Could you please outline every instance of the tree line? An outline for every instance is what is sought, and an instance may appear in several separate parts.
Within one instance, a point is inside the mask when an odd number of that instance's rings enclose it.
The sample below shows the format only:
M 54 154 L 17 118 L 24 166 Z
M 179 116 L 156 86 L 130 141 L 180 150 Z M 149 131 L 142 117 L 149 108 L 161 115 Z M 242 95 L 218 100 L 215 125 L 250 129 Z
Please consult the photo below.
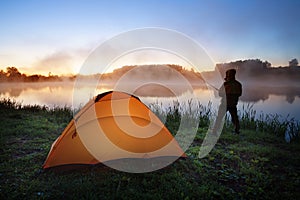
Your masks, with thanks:
M 201 73 L 197 72 L 192 69 L 188 70 L 179 65 L 171 64 L 166 64 L 164 68 L 159 65 L 145 65 L 137 66 L 139 65 L 126 66 L 116 69 L 111 73 L 87 75 L 61 76 L 55 75 L 51 75 L 51 73 L 47 76 L 37 74 L 33 75 L 27 75 L 22 73 L 15 67 L 7 67 L 5 71 L 0 69 L 0 82 L 31 82 L 54 81 L 74 81 L 76 77 L 80 76 L 86 79 L 94 78 L 104 80 L 117 80 L 131 70 L 135 69 L 131 75 L 133 80 L 136 79 L 155 79 L 166 80 L 171 79 L 175 71 L 183 75 L 187 80 L 194 81 L 201 79 Z M 213 77 L 218 73 L 221 73 L 224 77 L 226 70 L 233 68 L 237 70 L 237 77 L 246 80 L 260 80 L 264 81 L 267 78 L 280 78 L 283 80 L 300 80 L 300 67 L 297 59 L 293 59 L 289 61 L 289 65 L 284 67 L 272 67 L 268 61 L 262 61 L 258 59 L 250 59 L 246 60 L 240 60 L 232 62 L 216 64 L 214 71 L 206 72 L 201 72 Z
M 27 75 L 25 74 L 20 72 L 16 67 L 8 67 L 7 66 L 6 71 L 2 70 L 0 70 L 0 82 L 40 82 L 53 81 L 51 82 L 58 81 L 62 81 L 64 78 L 60 76 L 56 75 L 51 75 L 51 73 L 50 72 L 48 76 L 39 75 L 41 74 Z
M 249 80 L 255 80 L 259 79 L 264 80 L 268 78 L 272 78 L 272 79 L 276 78 L 278 81 L 283 80 L 300 80 L 300 66 L 298 65 L 298 61 L 297 59 L 293 59 L 290 61 L 288 66 L 271 67 L 273 66 L 267 61 L 262 61 L 258 59 L 249 59 L 247 60 L 240 60 L 232 62 L 226 63 L 216 64 L 215 71 L 216 72 L 220 72 L 224 77 L 226 70 L 233 68 L 237 70 L 237 77 L 242 79 Z

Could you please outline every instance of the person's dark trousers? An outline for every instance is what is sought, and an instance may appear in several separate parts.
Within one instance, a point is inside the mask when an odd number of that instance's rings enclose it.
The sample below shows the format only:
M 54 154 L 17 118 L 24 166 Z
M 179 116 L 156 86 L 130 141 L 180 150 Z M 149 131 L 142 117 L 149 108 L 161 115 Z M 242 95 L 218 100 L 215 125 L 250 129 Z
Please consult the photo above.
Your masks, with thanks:
M 231 106 L 227 107 L 227 109 L 229 112 L 231 116 L 232 122 L 234 124 L 235 128 L 235 133 L 238 134 L 239 134 L 240 130 L 240 126 L 237 112 L 237 107 L 235 106 Z

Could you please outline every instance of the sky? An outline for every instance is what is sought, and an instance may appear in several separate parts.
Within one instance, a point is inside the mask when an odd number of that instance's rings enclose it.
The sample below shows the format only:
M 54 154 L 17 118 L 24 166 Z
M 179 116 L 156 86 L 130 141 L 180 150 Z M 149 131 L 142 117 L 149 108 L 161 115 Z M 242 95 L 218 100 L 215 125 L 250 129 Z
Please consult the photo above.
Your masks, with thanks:
M 296 0 L 187 0 L 110 0 L 106 1 L 86 0 L 25 0 L 0 0 L 0 69 L 5 69 L 9 66 L 17 67 L 21 72 L 31 74 L 37 73 L 42 74 L 71 74 L 78 73 L 82 65 L 90 54 L 100 45 L 111 38 L 128 31 L 149 27 L 154 27 L 173 30 L 188 36 L 202 46 L 215 64 L 247 59 L 258 59 L 269 62 L 274 66 L 287 66 L 289 61 L 295 58 L 300 60 L 300 1 Z M 134 60 L 127 59 L 128 64 L 136 64 Z

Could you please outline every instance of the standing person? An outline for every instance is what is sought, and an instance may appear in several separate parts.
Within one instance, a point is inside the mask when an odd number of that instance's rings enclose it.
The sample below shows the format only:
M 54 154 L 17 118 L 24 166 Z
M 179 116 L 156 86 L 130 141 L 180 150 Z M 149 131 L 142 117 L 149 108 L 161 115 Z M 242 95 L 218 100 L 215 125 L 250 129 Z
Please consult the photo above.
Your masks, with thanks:
M 235 79 L 236 71 L 235 69 L 230 69 L 226 71 L 226 76 L 224 79 L 225 81 L 222 86 L 219 90 L 219 96 L 222 97 L 221 104 L 219 107 L 218 116 L 217 115 L 215 130 L 216 130 L 221 127 L 220 126 L 222 120 L 227 111 L 229 111 L 235 130 L 234 131 L 235 135 L 240 133 L 240 127 L 239 120 L 237 112 L 237 106 L 239 98 L 242 94 L 242 86 L 240 82 Z
M 229 111 L 230 114 L 232 119 L 232 123 L 234 124 L 235 128 L 235 133 L 238 134 L 240 133 L 240 127 L 239 120 L 237 112 L 237 106 L 239 98 L 242 94 L 242 86 L 240 82 L 235 79 L 236 71 L 235 69 L 231 69 L 226 71 L 226 76 L 224 80 L 225 80 L 223 87 L 225 88 L 226 100 L 226 111 Z M 221 93 L 220 96 L 222 95 Z

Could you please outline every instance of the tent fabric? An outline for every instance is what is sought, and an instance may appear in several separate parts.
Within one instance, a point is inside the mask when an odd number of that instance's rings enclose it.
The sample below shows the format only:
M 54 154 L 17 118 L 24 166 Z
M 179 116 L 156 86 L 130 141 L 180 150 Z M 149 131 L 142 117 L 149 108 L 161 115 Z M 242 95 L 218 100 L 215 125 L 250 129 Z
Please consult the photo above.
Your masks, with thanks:
M 114 91 L 110 91 L 105 93 L 100 94 L 89 101 L 74 117 L 59 137 L 55 141 L 52 145 L 50 151 L 42 168 L 47 168 L 61 165 L 72 164 L 96 164 L 108 161 L 120 159 L 135 158 L 141 159 L 168 156 L 185 157 L 185 154 L 169 131 L 159 119 L 146 105 L 142 103 L 138 97 L 126 93 Z

